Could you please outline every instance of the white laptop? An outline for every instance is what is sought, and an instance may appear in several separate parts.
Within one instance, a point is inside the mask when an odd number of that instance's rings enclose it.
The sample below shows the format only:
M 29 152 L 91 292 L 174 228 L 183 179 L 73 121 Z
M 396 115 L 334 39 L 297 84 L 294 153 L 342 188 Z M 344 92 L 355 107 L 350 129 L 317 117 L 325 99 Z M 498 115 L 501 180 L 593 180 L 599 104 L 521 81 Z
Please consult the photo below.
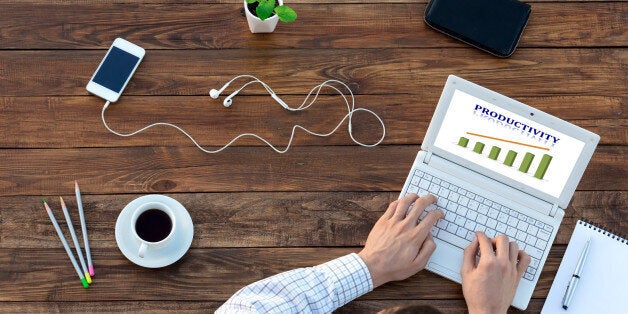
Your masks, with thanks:
M 519 102 L 450 74 L 447 81 L 424 140 L 399 197 L 415 192 L 420 196 L 430 193 L 438 196 L 437 207 L 445 211 L 445 217 L 431 230 L 438 247 L 425 268 L 459 283 L 463 251 L 475 236 L 474 231 L 484 231 L 490 237 L 504 233 L 531 256 L 532 262 L 520 282 L 512 305 L 522 310 L 526 309 L 568 205 L 599 140 L 598 135 Z

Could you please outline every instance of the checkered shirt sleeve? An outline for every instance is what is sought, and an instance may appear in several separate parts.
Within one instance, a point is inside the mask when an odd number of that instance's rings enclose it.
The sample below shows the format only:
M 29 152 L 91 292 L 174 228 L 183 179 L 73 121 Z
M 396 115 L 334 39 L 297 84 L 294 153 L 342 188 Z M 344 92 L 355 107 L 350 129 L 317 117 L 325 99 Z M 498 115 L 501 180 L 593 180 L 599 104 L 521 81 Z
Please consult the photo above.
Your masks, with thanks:
M 361 258 L 355 252 L 317 266 L 292 270 L 258 281 L 243 288 L 237 292 L 218 309 L 215 313 L 329 313 L 364 294 L 373 290 L 373 282 L 367 267 Z

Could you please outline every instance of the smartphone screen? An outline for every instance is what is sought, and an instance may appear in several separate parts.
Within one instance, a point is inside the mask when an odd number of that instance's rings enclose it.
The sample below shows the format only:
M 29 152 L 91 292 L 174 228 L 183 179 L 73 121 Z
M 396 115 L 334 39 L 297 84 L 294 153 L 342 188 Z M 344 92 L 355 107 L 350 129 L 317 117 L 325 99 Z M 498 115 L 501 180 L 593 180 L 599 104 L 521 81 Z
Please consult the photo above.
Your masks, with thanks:
M 113 46 L 95 75 L 93 79 L 94 82 L 111 90 L 117 93 L 120 93 L 128 79 L 132 74 L 136 66 L 140 60 L 140 58 L 117 47 Z
M 514 51 L 527 22 L 531 10 L 529 5 L 515 0 L 431 0 L 426 9 L 425 20 L 428 25 L 448 35 L 493 54 L 502 57 L 510 56 Z

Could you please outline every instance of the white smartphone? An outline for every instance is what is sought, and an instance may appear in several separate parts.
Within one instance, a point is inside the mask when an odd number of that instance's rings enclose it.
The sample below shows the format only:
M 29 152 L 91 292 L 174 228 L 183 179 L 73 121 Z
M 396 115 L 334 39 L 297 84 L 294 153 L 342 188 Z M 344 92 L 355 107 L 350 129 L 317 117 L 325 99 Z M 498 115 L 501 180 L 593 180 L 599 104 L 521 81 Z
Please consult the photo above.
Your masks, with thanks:
M 121 38 L 116 38 L 86 87 L 88 91 L 98 96 L 111 102 L 116 102 L 120 96 L 145 54 L 145 49 Z

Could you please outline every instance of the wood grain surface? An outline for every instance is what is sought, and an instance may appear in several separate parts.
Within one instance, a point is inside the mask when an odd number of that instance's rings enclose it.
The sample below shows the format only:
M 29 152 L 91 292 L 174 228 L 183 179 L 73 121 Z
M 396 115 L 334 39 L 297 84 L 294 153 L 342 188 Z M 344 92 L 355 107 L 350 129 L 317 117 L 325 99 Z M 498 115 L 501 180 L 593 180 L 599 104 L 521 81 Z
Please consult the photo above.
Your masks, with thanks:
M 115 248 L 103 251 L 95 250 L 92 254 L 96 270 L 95 281 L 88 290 L 82 288 L 72 267 L 64 267 L 68 262 L 68 257 L 62 249 L 5 249 L 0 254 L 0 261 L 7 265 L 0 272 L 7 280 L 0 283 L 3 292 L 0 301 L 91 301 L 96 294 L 99 300 L 113 301 L 117 300 L 208 301 L 222 301 L 247 284 L 281 272 L 296 268 L 313 266 L 352 252 L 359 252 L 359 247 L 316 247 L 310 248 L 300 247 L 296 248 L 217 248 L 213 249 L 197 248 L 189 252 L 175 264 L 163 269 L 145 269 L 130 262 Z M 461 285 L 424 270 L 404 281 L 389 283 L 361 297 L 370 300 L 389 299 L 462 299 Z M 565 250 L 565 245 L 554 245 L 544 267 L 533 297 L 541 298 L 546 296 Z M 49 276 L 47 272 L 55 272 L 56 280 L 40 280 Z M 20 260 L 28 260 L 30 263 L 19 263 Z M 26 284 L 14 285 L 15 281 Z
M 355 247 L 363 245 L 372 226 L 383 213 L 390 202 L 398 198 L 399 192 L 240 192 L 236 193 L 190 193 L 166 194 L 179 200 L 189 210 L 196 229 L 193 248 L 282 247 L 307 247 L 346 246 Z M 55 232 L 37 197 L 12 196 L 1 198 L 3 212 L 0 227 L 1 248 L 63 248 L 55 236 Z M 628 226 L 623 218 L 628 214 L 626 205 L 628 194 L 624 191 L 577 191 L 564 217 L 565 227 L 560 229 L 554 243 L 566 245 L 577 220 L 584 219 L 602 224 L 613 230 L 625 230 Z M 138 196 L 133 194 L 121 194 L 113 198 L 108 195 L 92 195 L 83 193 L 83 201 L 92 247 L 98 249 L 117 249 L 113 232 L 118 214 L 130 202 Z M 61 210 L 56 199 L 48 201 L 54 213 L 61 216 Z M 67 205 L 71 208 L 76 208 L 73 195 L 63 195 Z
M 282 271 L 319 264 L 361 248 L 371 228 L 390 202 L 396 199 L 419 148 L 448 74 L 455 74 L 599 134 L 601 141 L 570 203 L 526 313 L 540 312 L 577 220 L 584 219 L 628 235 L 628 161 L 628 67 L 628 1 L 532 0 L 532 14 L 514 56 L 498 59 L 430 29 L 422 20 L 427 0 L 359 0 L 287 1 L 300 15 L 295 23 L 279 24 L 274 34 L 250 34 L 238 0 L 57 0 L 0 0 L 0 199 L 0 313 L 92 312 L 180 313 L 211 313 L 242 286 Z M 346 113 L 346 106 L 332 89 L 323 89 L 317 103 L 305 112 L 287 113 L 260 86 L 252 86 L 240 94 L 228 110 L 207 95 L 210 89 L 222 87 L 233 75 L 250 73 L 266 81 L 288 105 L 298 106 L 313 86 L 329 78 L 346 82 L 355 96 L 355 105 L 376 111 L 387 125 L 383 144 L 375 148 L 361 148 L 351 141 L 346 120 L 335 135 L 323 139 L 298 132 L 289 153 L 278 155 L 258 140 L 246 137 L 218 155 L 204 154 L 176 130 L 160 127 L 127 139 L 110 134 L 101 123 L 102 99 L 89 94 L 84 87 L 115 37 L 123 37 L 148 49 L 145 58 L 120 100 L 104 112 L 110 127 L 128 133 L 153 122 L 174 122 L 189 131 L 206 148 L 217 149 L 242 132 L 255 132 L 281 148 L 287 144 L 294 123 L 320 133 L 333 129 Z M 196 227 L 191 249 L 176 264 L 157 270 L 138 267 L 125 258 L 116 245 L 114 230 L 118 214 L 131 200 L 147 194 L 165 194 L 180 201 L 189 211 Z M 340 313 L 371 313 L 401 305 L 430 305 L 447 314 L 467 311 L 460 286 L 425 270 L 404 281 L 389 283 L 336 310 Z M 49 197 L 53 211 L 61 218 L 57 196 L 62 194 L 71 210 L 77 207 L 72 188 L 76 179 L 81 187 L 96 273 L 91 289 L 82 289 L 40 201 Z M 353 118 L 354 137 L 368 144 L 377 141 L 382 131 L 374 118 L 358 112 Z
M 169 96 L 159 97 L 123 96 L 119 102 L 110 106 L 104 114 L 111 128 L 121 132 L 131 132 L 153 123 L 163 121 L 175 123 L 190 132 L 200 144 L 210 146 L 222 146 L 242 132 L 254 132 L 269 139 L 275 145 L 282 146 L 287 144 L 293 125 L 299 124 L 313 131 L 327 132 L 333 129 L 347 113 L 346 104 L 335 96 L 321 96 L 315 105 L 306 111 L 295 113 L 287 112 L 267 96 L 246 95 L 234 99 L 234 104 L 228 109 L 223 107 L 221 99 L 215 101 L 208 96 Z M 0 148 L 37 148 L 120 147 L 164 145 L 169 146 L 193 146 L 179 131 L 165 127 L 159 127 L 129 138 L 118 137 L 108 132 L 102 124 L 100 114 L 103 103 L 99 98 L 84 96 L 50 97 L 0 97 L 0 108 L 7 114 L 0 116 L 0 125 L 9 125 L 13 116 L 20 116 L 19 123 L 12 123 L 12 128 L 4 128 L 4 137 L 0 138 Z M 517 99 L 601 135 L 601 145 L 621 145 L 628 142 L 626 98 L 605 96 L 524 96 Z M 422 94 L 356 95 L 356 106 L 377 111 L 386 124 L 386 137 L 383 144 L 400 145 L 417 145 L 421 143 L 440 94 L 439 90 L 420 92 Z M 378 122 L 370 115 L 359 112 L 354 115 L 353 131 L 356 138 L 366 143 L 375 143 L 381 135 L 381 128 Z M 338 133 L 328 138 L 321 138 L 298 132 L 295 137 L 295 145 L 354 145 L 347 133 L 348 124 L 345 120 Z M 281 96 L 288 104 L 301 104 L 304 96 L 298 95 Z M 243 139 L 234 145 L 258 146 L 263 145 L 259 140 Z M 132 120 L 126 118 L 130 115 L 134 116 Z M 51 135 L 42 137 L 41 133 Z
M 9 38 L 1 43 L 0 47 L 14 49 L 42 48 L 55 49 L 103 48 L 110 46 L 109 32 L 130 34 L 126 38 L 134 42 L 143 40 L 143 46 L 150 49 L 245 48 L 363 48 L 365 42 L 388 48 L 412 48 L 461 47 L 462 44 L 429 29 L 422 19 L 426 4 L 417 2 L 407 3 L 371 3 L 359 4 L 337 3 L 320 4 L 302 3 L 291 5 L 298 13 L 298 22 L 288 25 L 280 25 L 273 37 L 265 35 L 253 38 L 248 32 L 241 32 L 247 26 L 239 5 L 227 4 L 186 3 L 173 10 L 171 4 L 137 4 L 128 6 L 134 14 L 120 14 L 119 4 L 109 3 L 79 3 L 74 5 L 9 3 L 0 5 L 0 9 L 7 18 L 0 21 L 0 27 Z M 626 46 L 628 39 L 622 27 L 627 21 L 626 16 L 617 16 L 616 11 L 626 10 L 626 2 L 594 3 L 571 3 L 567 15 L 562 3 L 541 3 L 532 4 L 533 13 L 520 44 L 521 47 L 555 47 Z M 47 11 L 56 13 L 39 22 L 39 27 L 34 30 L 29 21 L 32 16 Z M 596 21 L 595 27 L 581 29 L 582 24 Z M 141 23 L 136 23 L 137 16 L 141 16 Z M 334 36 L 320 36 L 332 32 Z M 101 32 L 106 27 L 108 32 Z

